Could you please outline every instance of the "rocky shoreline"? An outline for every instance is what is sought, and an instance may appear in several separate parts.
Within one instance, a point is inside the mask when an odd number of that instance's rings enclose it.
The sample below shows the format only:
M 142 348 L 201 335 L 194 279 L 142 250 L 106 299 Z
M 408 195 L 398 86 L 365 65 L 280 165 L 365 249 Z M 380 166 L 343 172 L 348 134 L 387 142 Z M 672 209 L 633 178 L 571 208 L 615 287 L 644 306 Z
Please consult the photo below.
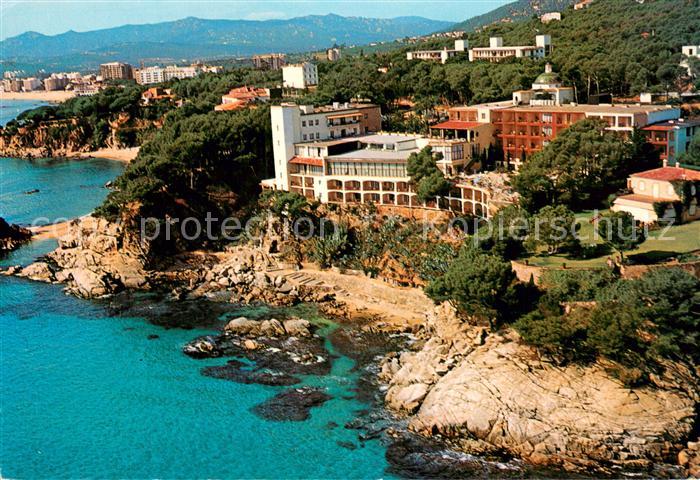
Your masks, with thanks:
M 471 476 L 475 475 L 518 476 L 537 468 L 553 468 L 571 473 L 618 476 L 628 472 L 659 477 L 698 476 L 700 465 L 696 428 L 700 393 L 699 373 L 681 364 L 671 364 L 646 387 L 629 389 L 608 375 L 604 365 L 560 365 L 521 342 L 513 331 L 491 332 L 486 328 L 469 324 L 445 304 L 426 312 L 425 321 L 406 336 L 406 326 L 369 321 L 333 331 L 329 337 L 333 345 L 356 362 L 359 374 L 356 396 L 373 407 L 347 428 L 358 429 L 359 442 L 380 437 L 388 446 L 387 456 L 394 470 L 404 476 Z M 345 318 L 348 310 L 328 286 L 298 284 L 276 271 L 275 259 L 260 249 L 242 246 L 221 253 L 199 252 L 178 256 L 154 269 L 149 249 L 119 225 L 90 217 L 74 222 L 56 250 L 42 260 L 24 268 L 12 267 L 3 272 L 35 280 L 65 284 L 68 293 L 90 299 L 123 292 L 153 290 L 164 292 L 177 308 L 199 301 L 239 305 L 267 304 L 281 307 L 314 302 L 324 314 Z M 184 347 L 184 353 L 197 358 L 231 357 L 225 365 L 202 367 L 202 374 L 223 380 L 286 387 L 275 397 L 252 412 L 267 419 L 303 421 L 315 407 L 330 399 L 324 391 L 299 386 L 302 375 L 328 375 L 333 360 L 316 328 L 304 319 L 233 318 L 219 334 L 196 338 Z
M 32 232 L 27 229 L 14 224 L 10 224 L 1 217 L 0 218 L 0 255 L 2 255 L 18 248 L 25 243 L 29 242 L 31 240 Z

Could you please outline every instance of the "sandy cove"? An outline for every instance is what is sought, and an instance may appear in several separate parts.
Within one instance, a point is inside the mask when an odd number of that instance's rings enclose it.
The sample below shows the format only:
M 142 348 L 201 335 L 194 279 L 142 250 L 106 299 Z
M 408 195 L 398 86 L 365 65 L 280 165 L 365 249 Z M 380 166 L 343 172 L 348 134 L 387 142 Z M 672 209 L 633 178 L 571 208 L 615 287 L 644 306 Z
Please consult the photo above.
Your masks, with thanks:
M 68 157 L 73 158 L 85 159 L 88 158 L 102 158 L 128 163 L 135 159 L 138 154 L 140 147 L 133 147 L 129 148 L 104 148 L 87 152 L 75 152 L 68 155 Z
M 46 225 L 31 227 L 28 228 L 32 233 L 32 240 L 36 240 L 57 239 L 66 235 L 69 231 L 70 224 L 76 219 L 73 219 L 62 222 Z
M 26 92 L 0 92 L 0 101 L 11 100 L 25 100 L 42 101 L 50 103 L 61 103 L 74 97 L 76 93 L 69 91 L 50 91 L 36 90 L 38 91 Z

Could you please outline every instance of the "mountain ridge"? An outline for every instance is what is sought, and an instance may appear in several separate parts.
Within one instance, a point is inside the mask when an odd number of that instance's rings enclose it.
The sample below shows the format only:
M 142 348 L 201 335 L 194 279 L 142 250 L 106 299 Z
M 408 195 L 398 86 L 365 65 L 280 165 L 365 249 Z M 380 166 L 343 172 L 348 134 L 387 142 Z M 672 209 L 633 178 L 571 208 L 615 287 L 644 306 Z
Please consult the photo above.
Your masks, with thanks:
M 3 63 L 35 63 L 39 66 L 50 65 L 63 58 L 59 63 L 70 64 L 84 68 L 80 61 L 69 60 L 71 56 L 85 56 L 93 69 L 96 65 L 91 57 L 100 61 L 119 60 L 135 63 L 144 58 L 162 58 L 164 62 L 181 60 L 177 46 L 182 46 L 190 59 L 248 55 L 275 51 L 294 53 L 324 49 L 336 44 L 365 44 L 430 33 L 449 27 L 453 23 L 414 16 L 403 16 L 390 19 L 363 17 L 346 17 L 334 14 L 297 17 L 289 19 L 249 20 L 205 19 L 191 16 L 172 21 L 146 24 L 130 24 L 104 29 L 83 32 L 69 31 L 53 36 L 31 31 L 0 41 L 0 49 L 3 53 Z M 156 45 L 161 45 L 170 52 L 165 59 Z M 143 44 L 143 51 L 138 47 Z

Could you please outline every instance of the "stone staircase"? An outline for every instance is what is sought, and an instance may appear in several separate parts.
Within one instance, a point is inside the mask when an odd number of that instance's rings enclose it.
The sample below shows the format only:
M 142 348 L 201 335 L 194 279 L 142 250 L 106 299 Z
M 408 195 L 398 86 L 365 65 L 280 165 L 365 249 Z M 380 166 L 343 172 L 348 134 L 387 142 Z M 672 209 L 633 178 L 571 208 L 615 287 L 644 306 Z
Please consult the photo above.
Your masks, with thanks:
M 320 280 L 316 279 L 302 271 L 294 271 L 294 272 L 283 274 L 283 275 L 288 281 L 294 285 L 311 287 L 335 292 L 337 294 L 343 294 L 348 295 L 347 291 L 336 286 L 328 284 Z

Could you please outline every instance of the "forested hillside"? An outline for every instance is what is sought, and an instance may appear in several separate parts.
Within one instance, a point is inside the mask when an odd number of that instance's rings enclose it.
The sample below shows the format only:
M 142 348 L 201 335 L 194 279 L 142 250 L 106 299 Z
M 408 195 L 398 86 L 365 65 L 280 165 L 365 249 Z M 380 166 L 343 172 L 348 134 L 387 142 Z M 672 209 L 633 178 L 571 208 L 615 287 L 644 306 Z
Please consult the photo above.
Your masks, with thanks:
M 528 19 L 533 15 L 539 15 L 549 12 L 560 11 L 574 3 L 573 0 L 518 0 L 502 6 L 482 15 L 477 16 L 456 24 L 452 29 L 455 30 L 463 30 L 469 32 L 491 24 L 497 22 L 507 22 L 520 21 Z
M 683 81 L 684 70 L 678 67 L 681 57 L 681 45 L 700 43 L 700 4 L 694 0 L 651 0 L 641 4 L 633 0 L 597 0 L 588 8 L 576 11 L 569 7 L 564 11 L 562 21 L 543 24 L 536 18 L 521 22 L 498 24 L 468 35 L 470 46 L 487 46 L 489 36 L 502 36 L 506 45 L 532 45 L 537 34 L 551 34 L 555 50 L 548 60 L 560 74 L 565 84 L 575 86 L 579 102 L 584 102 L 589 94 L 608 92 L 618 96 L 632 95 L 644 91 L 664 91 Z M 378 102 L 387 104 L 399 97 L 412 97 L 420 107 L 428 107 L 437 103 L 474 103 L 509 98 L 512 91 L 519 88 L 527 88 L 543 69 L 545 61 L 518 60 L 513 59 L 497 64 L 478 62 L 469 63 L 466 56 L 454 58 L 444 65 L 428 62 L 406 60 L 405 52 L 411 49 L 440 48 L 452 44 L 448 40 L 427 42 L 417 46 L 369 56 L 347 58 L 335 63 L 321 65 L 322 80 L 318 93 L 324 98 L 345 99 L 355 96 L 366 97 Z M 387 66 L 388 71 L 385 75 L 376 70 Z

